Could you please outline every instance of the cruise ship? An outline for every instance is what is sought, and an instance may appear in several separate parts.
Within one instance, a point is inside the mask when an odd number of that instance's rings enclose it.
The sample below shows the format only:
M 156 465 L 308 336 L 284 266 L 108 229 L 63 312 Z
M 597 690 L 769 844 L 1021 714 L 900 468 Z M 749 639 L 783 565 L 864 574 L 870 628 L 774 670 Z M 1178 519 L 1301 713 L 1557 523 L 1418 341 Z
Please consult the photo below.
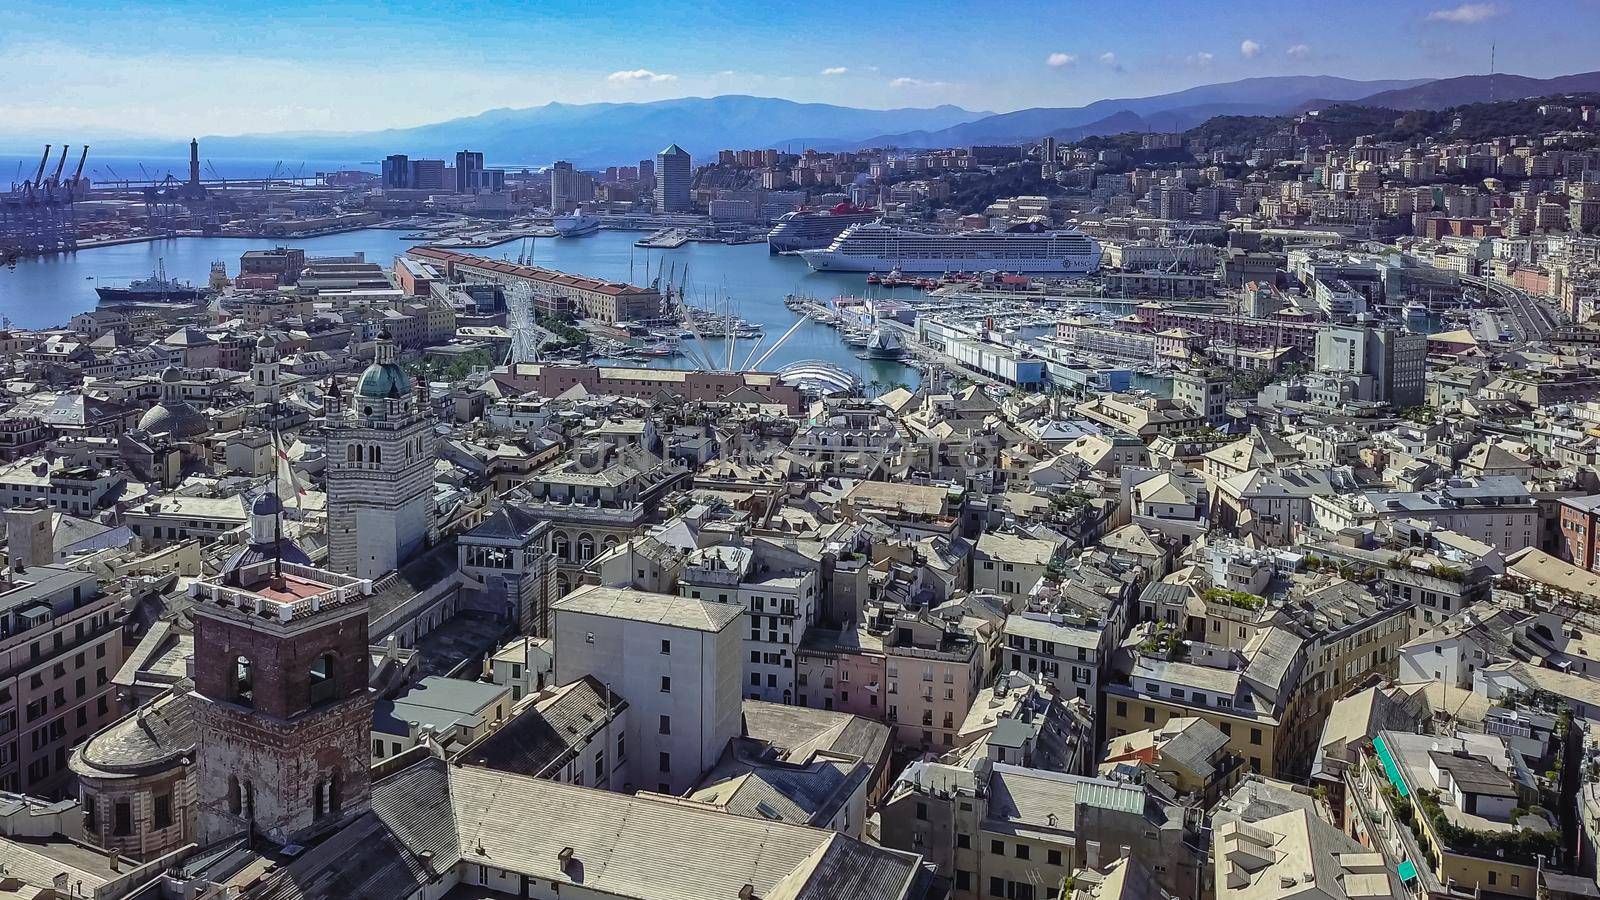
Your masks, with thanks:
M 1038 222 L 1028 222 L 1002 230 L 987 229 L 955 233 L 928 233 L 876 223 L 851 224 L 826 248 L 801 251 L 801 255 L 814 271 L 875 272 L 897 269 L 904 273 L 935 273 L 994 270 L 1032 274 L 1085 275 L 1098 270 L 1103 250 L 1095 240 L 1073 229 L 1054 230 Z
M 786 213 L 777 220 L 768 236 L 769 252 L 775 254 L 825 248 L 846 228 L 853 224 L 871 222 L 879 218 L 879 213 L 871 208 L 855 207 L 848 203 L 842 203 L 825 210 L 808 210 Z
M 552 225 L 560 237 L 576 237 L 594 233 L 600 229 L 601 223 L 598 218 L 586 213 L 578 212 L 570 214 L 552 217 Z

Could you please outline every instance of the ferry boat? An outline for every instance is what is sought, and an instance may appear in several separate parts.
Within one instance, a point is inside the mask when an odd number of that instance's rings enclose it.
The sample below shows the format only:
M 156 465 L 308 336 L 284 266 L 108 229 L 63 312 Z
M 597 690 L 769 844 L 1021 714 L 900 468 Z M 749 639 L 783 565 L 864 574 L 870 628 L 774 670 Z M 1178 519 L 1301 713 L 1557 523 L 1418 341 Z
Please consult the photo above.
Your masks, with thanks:
M 942 273 L 967 269 L 1002 269 L 1012 272 L 1075 276 L 1090 274 L 1099 268 L 1103 251 L 1097 241 L 1074 229 L 1056 230 L 1037 222 L 1022 223 L 1002 231 L 989 229 L 944 234 L 915 231 L 874 222 L 850 225 L 826 248 L 800 251 L 800 255 L 814 271 L 876 272 L 895 269 L 903 273 Z
M 854 206 L 848 203 L 842 203 L 825 210 L 803 210 L 784 214 L 775 223 L 767 238 L 770 253 L 774 254 L 795 252 L 826 247 L 846 228 L 853 224 L 876 221 L 880 213 L 870 208 Z
M 598 218 L 585 213 L 578 212 L 570 214 L 552 217 L 552 224 L 558 236 L 563 237 L 577 237 L 591 234 L 599 230 L 601 223 Z

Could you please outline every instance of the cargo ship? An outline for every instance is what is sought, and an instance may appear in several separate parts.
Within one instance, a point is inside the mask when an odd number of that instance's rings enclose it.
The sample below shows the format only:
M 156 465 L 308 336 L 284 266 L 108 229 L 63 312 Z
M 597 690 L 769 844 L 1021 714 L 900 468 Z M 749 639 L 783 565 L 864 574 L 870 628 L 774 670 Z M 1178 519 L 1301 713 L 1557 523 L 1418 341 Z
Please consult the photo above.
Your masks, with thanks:
M 164 261 L 158 261 L 158 267 L 151 277 L 132 281 L 125 287 L 113 287 L 97 286 L 96 291 L 101 305 L 111 305 L 141 303 L 197 304 L 206 300 L 210 294 L 208 289 L 195 286 L 191 283 L 167 277 L 164 267 Z
M 990 229 L 948 233 L 922 232 L 875 222 L 849 225 L 828 247 L 801 251 L 800 255 L 814 271 L 930 273 L 995 270 L 1027 274 L 1086 275 L 1099 269 L 1103 250 L 1095 240 L 1074 229 L 1053 229 L 1039 222 L 1022 223 L 1003 230 Z
M 770 253 L 779 254 L 826 247 L 846 228 L 853 224 L 876 221 L 880 214 L 871 208 L 857 207 L 846 202 L 824 210 L 803 210 L 783 214 L 775 223 L 767 238 Z

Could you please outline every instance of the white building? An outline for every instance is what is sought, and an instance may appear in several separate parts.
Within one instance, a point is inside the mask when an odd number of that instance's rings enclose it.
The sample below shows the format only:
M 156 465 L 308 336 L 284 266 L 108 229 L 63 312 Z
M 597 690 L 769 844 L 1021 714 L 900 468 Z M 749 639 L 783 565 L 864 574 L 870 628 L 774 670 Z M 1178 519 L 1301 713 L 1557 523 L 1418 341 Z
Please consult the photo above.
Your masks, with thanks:
M 738 624 L 744 612 L 738 606 L 633 590 L 589 585 L 578 588 L 553 607 L 556 644 L 555 680 L 559 686 L 590 675 L 629 701 L 627 744 L 634 749 L 631 770 L 634 782 L 620 787 L 626 792 L 642 789 L 681 795 L 718 761 L 729 741 L 741 733 L 740 692 L 742 636 Z

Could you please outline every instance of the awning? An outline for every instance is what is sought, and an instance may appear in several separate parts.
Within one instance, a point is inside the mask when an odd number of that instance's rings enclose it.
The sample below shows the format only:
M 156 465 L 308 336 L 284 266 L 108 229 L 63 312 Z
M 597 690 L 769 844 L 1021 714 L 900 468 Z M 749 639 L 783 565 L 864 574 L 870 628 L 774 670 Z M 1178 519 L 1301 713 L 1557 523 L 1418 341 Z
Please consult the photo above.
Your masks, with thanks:
M 1374 740 L 1374 747 L 1382 767 L 1390 782 L 1394 786 L 1400 797 L 1404 798 L 1409 796 L 1409 790 L 1399 772 L 1398 767 L 1393 758 L 1382 737 L 1378 736 Z
M 1397 868 L 1398 873 L 1401 878 L 1403 883 L 1408 883 L 1418 878 L 1418 874 L 1414 863 L 1409 859 L 1401 862 Z

